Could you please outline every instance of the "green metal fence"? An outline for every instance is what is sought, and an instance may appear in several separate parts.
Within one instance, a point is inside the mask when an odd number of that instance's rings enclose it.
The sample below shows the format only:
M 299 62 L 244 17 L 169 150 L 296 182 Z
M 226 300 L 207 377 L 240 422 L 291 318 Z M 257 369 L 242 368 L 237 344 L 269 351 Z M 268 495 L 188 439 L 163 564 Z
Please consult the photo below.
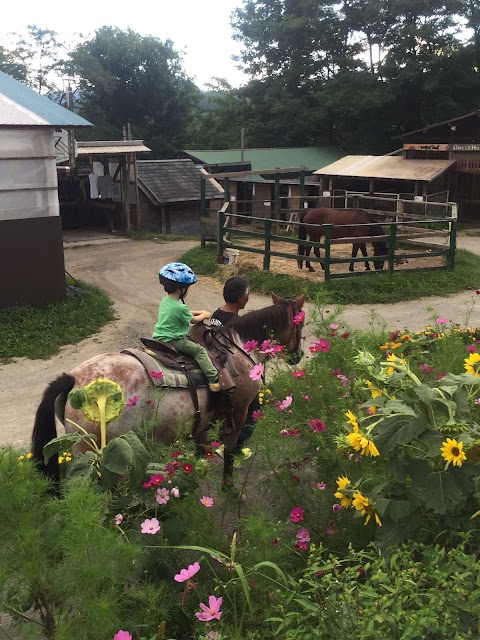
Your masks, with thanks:
M 382 227 L 389 230 L 382 236 L 371 236 L 369 229 L 373 226 L 378 226 L 378 223 L 358 225 L 304 225 L 309 228 L 322 228 L 324 237 L 322 242 L 300 241 L 306 247 L 319 248 L 322 256 L 318 258 L 311 254 L 308 258 L 309 262 L 323 263 L 325 280 L 381 273 L 383 271 L 360 271 L 333 273 L 331 269 L 332 265 L 344 264 L 349 265 L 353 262 L 386 262 L 388 266 L 383 272 L 392 273 L 395 269 L 396 258 L 409 259 L 431 258 L 439 256 L 445 258 L 445 265 L 424 268 L 416 266 L 414 270 L 453 270 L 455 265 L 456 239 L 456 218 L 443 218 L 418 221 L 382 222 Z M 233 214 L 221 209 L 217 215 L 217 255 L 221 261 L 226 247 L 263 255 L 263 270 L 269 271 L 272 256 L 284 258 L 288 260 L 306 260 L 305 256 L 297 254 L 297 247 L 290 253 L 272 250 L 272 242 L 278 242 L 299 245 L 298 232 L 299 222 L 288 222 L 296 230 L 295 237 L 274 233 L 274 227 L 278 227 L 278 221 L 266 218 L 257 218 L 249 215 Z M 370 243 L 378 240 L 388 242 L 388 256 L 348 257 L 332 257 L 331 246 L 337 244 L 351 244 L 352 241 Z M 337 236 L 338 230 L 352 226 L 365 227 L 365 234 L 361 237 L 341 237 L 332 239 L 332 229 Z M 263 248 L 241 244 L 241 238 L 263 240 Z M 444 247 L 424 240 L 427 238 L 433 239 L 442 237 L 446 245 Z M 246 225 L 255 221 L 255 230 L 238 228 L 238 224 Z M 412 250 L 408 253 L 396 254 L 400 244 Z

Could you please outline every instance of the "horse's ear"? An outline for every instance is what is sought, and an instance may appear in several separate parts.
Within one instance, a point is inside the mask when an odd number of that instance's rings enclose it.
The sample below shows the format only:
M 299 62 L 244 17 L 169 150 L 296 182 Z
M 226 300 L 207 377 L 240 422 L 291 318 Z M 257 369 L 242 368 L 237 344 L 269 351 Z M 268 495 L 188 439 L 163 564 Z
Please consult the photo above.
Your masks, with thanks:
M 306 297 L 306 293 L 304 293 L 296 299 L 294 303 L 294 305 L 297 309 L 301 309 L 303 306 L 305 302 Z
M 276 294 L 272 292 L 271 295 L 273 303 L 273 304 L 277 304 L 279 302 L 280 298 Z

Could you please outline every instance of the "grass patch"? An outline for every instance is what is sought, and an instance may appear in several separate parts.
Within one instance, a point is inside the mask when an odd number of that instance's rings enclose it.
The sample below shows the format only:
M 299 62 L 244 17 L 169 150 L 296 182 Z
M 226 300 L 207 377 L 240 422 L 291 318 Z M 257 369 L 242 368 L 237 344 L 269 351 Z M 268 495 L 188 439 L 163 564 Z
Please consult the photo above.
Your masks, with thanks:
M 478 274 L 480 270 L 480 257 L 464 250 L 457 250 L 455 271 L 433 271 L 397 272 L 390 275 L 386 272 L 374 272 L 370 275 L 323 283 L 293 277 L 283 274 L 278 274 L 260 271 L 252 271 L 242 272 L 240 267 L 239 272 L 250 280 L 252 290 L 257 293 L 269 294 L 273 291 L 278 295 L 285 297 L 293 297 L 304 290 L 310 299 L 316 299 L 321 304 L 342 304 L 391 303 L 416 299 L 429 296 L 443 296 L 478 287 Z M 216 246 L 203 248 L 197 246 L 183 254 L 180 260 L 186 262 L 197 274 L 217 277 L 221 282 L 226 278 L 224 269 L 216 263 Z M 230 269 L 227 275 L 233 275 Z
M 103 325 L 115 319 L 115 315 L 112 303 L 106 293 L 94 286 L 81 283 L 83 289 L 76 289 L 70 292 L 66 301 L 51 304 L 41 308 L 34 308 L 29 306 L 15 307 L 0 310 L 0 362 L 5 363 L 14 358 L 25 357 L 31 359 L 46 359 L 58 352 L 61 346 L 68 344 L 74 344 L 98 331 Z

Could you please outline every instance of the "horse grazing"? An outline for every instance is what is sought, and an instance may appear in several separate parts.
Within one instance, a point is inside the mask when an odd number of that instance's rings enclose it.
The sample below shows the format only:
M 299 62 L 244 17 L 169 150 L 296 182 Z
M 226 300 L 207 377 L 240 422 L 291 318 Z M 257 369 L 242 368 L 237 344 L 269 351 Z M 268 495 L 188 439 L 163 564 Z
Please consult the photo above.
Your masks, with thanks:
M 153 427 L 152 436 L 168 444 L 176 440 L 186 422 L 194 422 L 194 406 L 188 388 L 162 388 L 161 394 L 154 388 L 149 375 L 142 363 L 133 356 L 126 353 L 108 353 L 96 356 L 79 365 L 68 374 L 62 374 L 48 386 L 37 410 L 32 437 L 32 453 L 39 469 L 56 481 L 59 477 L 57 456 L 51 457 L 47 465 L 43 465 L 43 447 L 56 436 L 55 414 L 64 425 L 66 432 L 76 432 L 75 423 L 87 432 L 99 435 L 99 427 L 86 420 L 80 410 L 73 409 L 67 401 L 68 394 L 74 387 L 82 387 L 99 378 L 107 378 L 119 384 L 126 398 L 138 396 L 137 404 L 145 407 L 145 418 Z M 303 355 L 301 349 L 301 333 L 303 325 L 296 316 L 305 302 L 305 294 L 294 300 L 282 299 L 272 293 L 273 305 L 235 318 L 228 324 L 214 331 L 230 345 L 232 367 L 239 375 L 235 377 L 236 391 L 229 396 L 231 404 L 231 429 L 224 431 L 224 481 L 229 480 L 233 469 L 233 453 L 239 433 L 245 422 L 248 407 L 255 397 L 261 384 L 261 380 L 252 380 L 248 374 L 263 356 L 257 352 L 245 353 L 242 344 L 255 339 L 260 346 L 262 341 L 273 338 L 278 343 L 283 345 L 291 364 L 297 364 Z M 197 428 L 192 431 L 199 454 L 207 444 L 207 432 L 212 422 L 216 419 L 215 408 L 207 386 L 198 388 L 198 400 L 200 412 L 200 420 Z M 135 427 L 135 411 L 126 408 L 117 420 L 107 424 L 107 440 L 125 433 Z M 87 450 L 83 442 L 77 446 L 76 453 Z
M 363 237 L 367 235 L 378 236 L 385 235 L 381 225 L 377 224 L 368 227 L 358 226 L 375 222 L 368 213 L 360 209 L 345 209 L 318 208 L 305 211 L 300 217 L 299 240 L 308 240 L 318 243 L 325 234 L 324 228 L 306 227 L 307 223 L 320 225 L 329 224 L 336 225 L 331 228 L 331 239 Z M 356 242 L 352 239 L 352 258 L 356 258 L 359 250 L 366 259 L 368 256 L 365 242 Z M 386 241 L 372 241 L 375 256 L 386 256 L 388 252 Z M 298 255 L 308 258 L 312 247 L 299 243 L 298 248 Z M 374 261 L 375 270 L 383 270 L 384 261 Z M 314 247 L 315 257 L 320 258 L 320 251 L 319 247 Z M 310 272 L 316 271 L 306 259 L 306 266 Z M 303 269 L 303 259 L 298 259 L 298 268 Z M 365 261 L 365 269 L 370 271 L 369 261 Z M 349 267 L 350 272 L 354 270 L 354 262 L 352 261 Z M 322 261 L 321 266 L 324 271 L 325 266 Z M 338 225 L 353 225 L 351 226 L 336 226 Z

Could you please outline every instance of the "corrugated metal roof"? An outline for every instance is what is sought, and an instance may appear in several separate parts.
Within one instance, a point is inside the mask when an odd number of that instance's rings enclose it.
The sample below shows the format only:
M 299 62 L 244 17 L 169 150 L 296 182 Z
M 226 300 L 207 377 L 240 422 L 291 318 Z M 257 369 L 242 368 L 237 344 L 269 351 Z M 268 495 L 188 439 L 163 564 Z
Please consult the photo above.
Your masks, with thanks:
M 302 166 L 310 170 L 314 170 L 333 162 L 343 156 L 342 152 L 338 148 L 331 146 L 319 146 L 317 147 L 283 148 L 257 148 L 244 150 L 244 162 L 251 162 L 252 170 L 265 169 L 286 168 Z M 194 150 L 190 149 L 183 152 L 203 164 L 219 164 L 237 162 L 241 161 L 241 149 L 217 150 Z
M 200 201 L 201 195 L 200 184 L 202 172 L 194 164 L 191 160 L 173 159 L 169 160 L 150 160 L 138 162 L 138 169 L 139 185 L 143 192 L 156 204 L 162 204 L 170 202 L 193 201 Z M 223 198 L 224 194 L 207 179 L 205 186 L 207 200 Z
M 45 96 L 39 94 L 0 70 L 0 127 L 25 126 L 61 127 L 66 128 L 92 126 L 90 122 L 54 102 Z
M 91 141 L 85 142 L 83 141 L 77 142 L 77 155 L 81 156 L 96 155 L 116 155 L 130 153 L 150 152 L 152 150 L 144 145 L 142 140 L 124 140 L 120 141 Z
M 397 156 L 362 156 L 350 155 L 343 158 L 314 172 L 315 175 L 341 176 L 365 178 L 372 178 L 420 181 L 430 182 L 440 175 L 456 162 L 453 160 L 407 159 Z

